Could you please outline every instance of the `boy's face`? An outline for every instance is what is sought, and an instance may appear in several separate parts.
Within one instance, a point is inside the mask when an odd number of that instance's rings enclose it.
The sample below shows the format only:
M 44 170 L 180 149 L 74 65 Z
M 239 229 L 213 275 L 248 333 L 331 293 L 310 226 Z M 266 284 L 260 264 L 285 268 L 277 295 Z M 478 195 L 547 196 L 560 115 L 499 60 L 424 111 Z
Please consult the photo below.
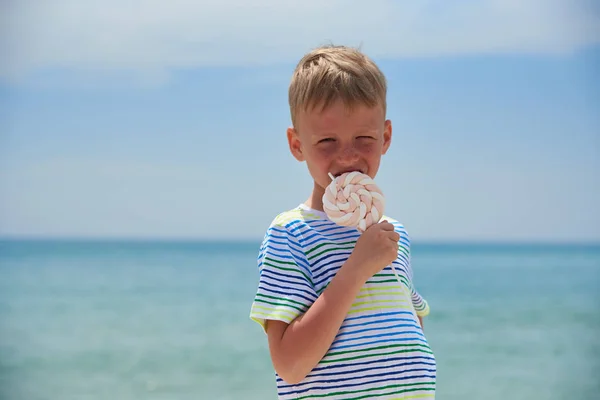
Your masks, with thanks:
M 290 150 L 295 158 L 299 161 L 306 161 L 309 171 L 315 182 L 316 187 L 324 191 L 331 181 L 327 173 L 331 173 L 335 177 L 349 171 L 359 171 L 375 178 L 379 168 L 381 156 L 386 153 L 390 145 L 392 130 L 390 121 L 385 119 L 384 111 L 382 107 L 369 108 L 365 106 L 356 106 L 351 111 L 346 108 L 342 101 L 338 101 L 323 111 L 317 110 L 308 112 L 300 111 L 296 117 L 296 127 L 288 129 L 287 133 Z

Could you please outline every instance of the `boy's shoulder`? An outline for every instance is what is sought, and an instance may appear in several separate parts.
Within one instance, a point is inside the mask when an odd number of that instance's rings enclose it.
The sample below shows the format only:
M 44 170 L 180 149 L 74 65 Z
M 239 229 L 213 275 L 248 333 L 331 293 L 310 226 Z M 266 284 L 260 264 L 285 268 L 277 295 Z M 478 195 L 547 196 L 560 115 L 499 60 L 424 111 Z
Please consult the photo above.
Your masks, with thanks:
M 271 222 L 272 226 L 284 227 L 294 223 L 295 222 L 304 220 L 308 217 L 309 218 L 318 218 L 317 215 L 307 208 L 306 208 L 299 205 L 291 209 L 283 211 L 276 215 Z
M 274 219 L 270 222 L 270 227 L 286 228 L 292 225 L 309 220 L 318 220 L 323 218 L 324 215 L 325 214 L 311 209 L 301 204 L 293 208 L 283 211 L 276 215 Z

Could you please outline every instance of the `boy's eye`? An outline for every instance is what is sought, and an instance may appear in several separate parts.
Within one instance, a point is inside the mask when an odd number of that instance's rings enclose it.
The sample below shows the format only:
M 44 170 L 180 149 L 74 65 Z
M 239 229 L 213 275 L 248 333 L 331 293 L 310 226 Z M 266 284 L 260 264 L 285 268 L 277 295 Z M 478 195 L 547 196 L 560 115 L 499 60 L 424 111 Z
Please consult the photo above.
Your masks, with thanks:
M 357 138 L 362 139 L 375 139 L 374 137 L 370 136 L 360 136 Z
M 318 141 L 318 143 L 321 143 L 332 142 L 335 140 L 332 138 L 325 138 Z

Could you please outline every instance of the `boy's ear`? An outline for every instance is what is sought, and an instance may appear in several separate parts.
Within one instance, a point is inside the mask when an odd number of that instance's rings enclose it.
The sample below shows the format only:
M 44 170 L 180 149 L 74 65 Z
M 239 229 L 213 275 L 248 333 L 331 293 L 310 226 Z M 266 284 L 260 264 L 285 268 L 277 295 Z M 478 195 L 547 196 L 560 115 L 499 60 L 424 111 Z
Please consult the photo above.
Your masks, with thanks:
M 387 120 L 384 122 L 383 141 L 382 155 L 386 154 L 386 153 L 389 148 L 391 144 L 392 134 L 392 125 L 391 120 Z
M 301 162 L 305 160 L 302 150 L 301 142 L 299 138 L 298 133 L 292 126 L 287 129 L 287 137 L 290 150 L 292 154 L 297 160 Z

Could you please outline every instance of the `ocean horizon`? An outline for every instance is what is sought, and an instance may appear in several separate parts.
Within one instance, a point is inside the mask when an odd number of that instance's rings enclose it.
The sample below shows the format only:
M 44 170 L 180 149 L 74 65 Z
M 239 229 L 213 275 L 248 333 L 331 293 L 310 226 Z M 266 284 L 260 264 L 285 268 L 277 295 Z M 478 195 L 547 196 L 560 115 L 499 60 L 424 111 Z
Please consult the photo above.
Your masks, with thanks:
M 0 399 L 48 400 L 55 399 L 276 399 L 275 383 L 265 335 L 259 326 L 248 317 L 258 279 L 256 261 L 261 239 L 83 238 L 5 238 L 0 238 Z M 425 332 L 438 361 L 437 398 L 446 400 L 595 399 L 600 391 L 600 243 L 566 242 L 466 242 L 412 241 L 412 258 L 416 286 L 431 304 L 431 314 L 424 320 Z

